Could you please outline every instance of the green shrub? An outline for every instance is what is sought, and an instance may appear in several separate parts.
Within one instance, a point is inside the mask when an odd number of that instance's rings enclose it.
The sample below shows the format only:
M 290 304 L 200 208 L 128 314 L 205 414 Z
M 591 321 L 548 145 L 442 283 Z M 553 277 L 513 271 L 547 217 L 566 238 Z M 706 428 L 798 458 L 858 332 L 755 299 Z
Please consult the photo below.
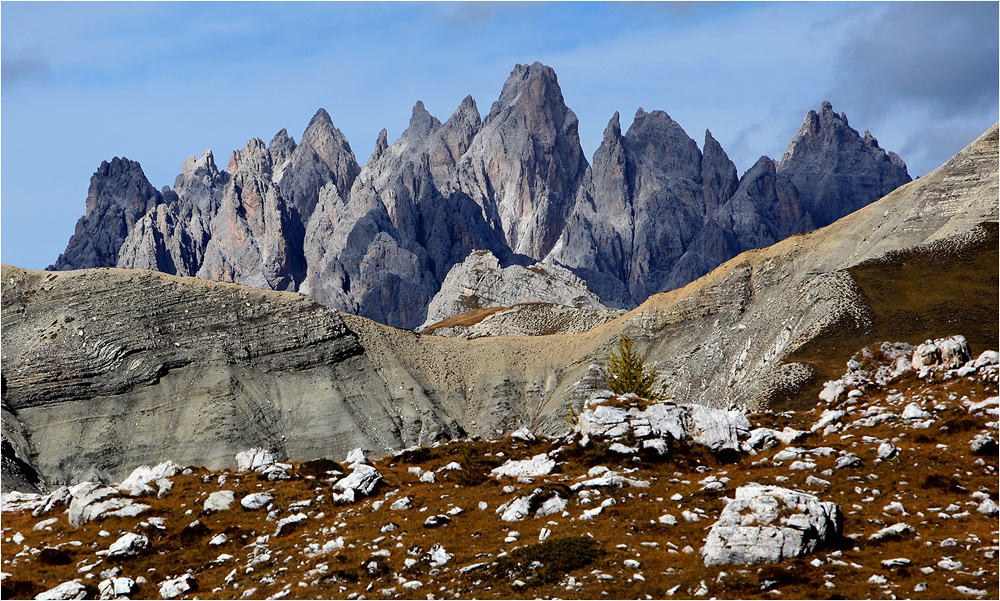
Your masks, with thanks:
M 665 384 L 657 384 L 659 377 L 656 371 L 646 365 L 647 357 L 633 350 L 633 341 L 629 335 L 621 333 L 617 346 L 608 359 L 606 370 L 606 383 L 610 391 L 618 395 L 633 393 L 642 398 L 653 400 L 661 400 L 666 398 Z
M 559 581 L 569 573 L 593 562 L 602 552 L 596 540 L 586 536 L 553 539 L 514 550 L 509 556 L 497 561 L 492 570 L 492 574 L 495 579 L 509 582 L 516 579 L 523 579 L 530 587 Z

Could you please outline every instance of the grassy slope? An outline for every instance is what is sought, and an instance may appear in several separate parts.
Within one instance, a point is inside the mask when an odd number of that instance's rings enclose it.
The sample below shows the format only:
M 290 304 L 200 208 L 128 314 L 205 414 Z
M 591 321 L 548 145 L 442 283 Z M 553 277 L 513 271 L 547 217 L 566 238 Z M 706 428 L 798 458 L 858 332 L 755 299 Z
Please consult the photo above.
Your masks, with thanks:
M 781 400 L 773 406 L 777 410 L 810 406 L 824 382 L 840 376 L 848 359 L 860 348 L 885 341 L 906 342 L 916 345 L 926 340 L 961 334 L 967 338 L 974 356 L 987 349 L 998 349 L 1000 302 L 1000 286 L 997 223 L 984 224 L 991 236 L 977 244 L 946 255 L 915 248 L 891 254 L 889 258 L 868 260 L 849 269 L 875 318 L 871 328 L 862 329 L 852 324 L 838 324 L 788 356 L 787 362 L 807 362 L 817 371 L 813 386 L 800 393 Z

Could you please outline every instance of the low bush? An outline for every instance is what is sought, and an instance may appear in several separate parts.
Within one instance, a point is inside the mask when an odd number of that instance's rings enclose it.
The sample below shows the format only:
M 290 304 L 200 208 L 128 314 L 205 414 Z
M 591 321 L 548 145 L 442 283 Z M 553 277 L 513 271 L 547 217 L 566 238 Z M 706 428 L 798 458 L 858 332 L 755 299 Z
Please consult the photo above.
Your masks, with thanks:
M 597 541 L 587 536 L 554 539 L 531 545 L 513 551 L 509 556 L 497 561 L 492 570 L 493 576 L 500 581 L 510 581 L 521 579 L 531 586 L 553 583 L 558 581 L 571 572 L 589 565 L 603 553 Z

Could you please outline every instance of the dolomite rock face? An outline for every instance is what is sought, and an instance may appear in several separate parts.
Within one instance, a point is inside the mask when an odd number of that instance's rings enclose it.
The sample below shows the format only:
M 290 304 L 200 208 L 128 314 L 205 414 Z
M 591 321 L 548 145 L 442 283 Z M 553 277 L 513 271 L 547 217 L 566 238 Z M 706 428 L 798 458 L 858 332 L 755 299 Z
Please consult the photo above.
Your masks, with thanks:
M 513 252 L 539 260 L 549 253 L 561 233 L 578 189 L 587 169 L 587 162 L 580 145 L 577 116 L 565 105 L 554 70 L 537 62 L 531 65 L 517 65 L 504 85 L 499 98 L 493 105 L 479 133 L 458 165 L 459 187 L 481 207 L 488 223 L 501 229 L 506 243 Z
M 86 200 L 86 213 L 77 223 L 66 249 L 49 269 L 66 270 L 118 265 L 119 250 L 138 220 L 142 218 L 150 208 L 162 202 L 160 195 L 147 180 L 138 162 L 116 157 L 110 163 L 104 160 L 92 177 Z
M 557 265 L 538 263 L 529 266 L 513 265 L 502 267 L 497 257 L 488 251 L 476 251 L 450 270 L 440 289 L 429 304 L 427 317 L 420 330 L 445 319 L 471 309 L 505 306 L 528 302 L 550 303 L 591 310 L 605 310 L 598 297 L 587 289 L 586 283 L 566 269 Z
M 870 134 L 860 135 L 827 103 L 809 115 L 779 163 L 765 157 L 741 178 L 719 143 L 706 131 L 703 151 L 665 111 L 640 109 L 624 135 L 616 113 L 590 166 L 580 148 L 577 118 L 565 103 L 554 70 L 542 64 L 516 65 L 484 120 L 471 97 L 467 97 L 444 124 L 416 102 L 407 130 L 391 146 L 384 130 L 363 169 L 325 109 L 317 110 L 297 144 L 283 128 L 267 144 L 254 137 L 220 172 L 210 151 L 186 159 L 172 189 L 154 190 L 136 163 L 122 158 L 103 164 L 92 180 L 86 214 L 53 270 L 106 266 L 156 270 L 277 290 L 300 291 L 328 306 L 396 326 L 415 328 L 452 316 L 441 313 L 461 297 L 447 287 L 447 274 L 475 251 L 491 252 L 504 266 L 541 264 L 568 267 L 588 290 L 604 306 L 632 309 L 653 294 L 685 285 L 744 250 L 769 245 L 796 232 L 811 230 L 870 202 L 909 179 L 900 157 L 882 150 Z M 540 301 L 538 292 L 506 277 L 495 294 L 509 304 Z

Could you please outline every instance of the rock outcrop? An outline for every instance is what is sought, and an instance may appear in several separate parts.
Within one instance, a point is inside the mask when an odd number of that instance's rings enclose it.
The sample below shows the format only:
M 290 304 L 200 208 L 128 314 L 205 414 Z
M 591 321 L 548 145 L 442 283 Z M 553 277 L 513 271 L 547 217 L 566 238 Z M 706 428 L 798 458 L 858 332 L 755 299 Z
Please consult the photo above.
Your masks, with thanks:
M 827 102 L 810 114 L 779 163 L 765 157 L 741 178 L 719 143 L 707 132 L 702 150 L 665 111 L 640 109 L 624 135 L 616 113 L 590 166 L 581 149 L 576 115 L 565 104 L 554 70 L 543 64 L 516 65 L 484 120 L 471 97 L 466 97 L 444 124 L 416 102 L 407 130 L 391 145 L 384 129 L 366 166 L 359 166 L 347 140 L 322 108 L 314 115 L 298 144 L 282 129 L 266 144 L 255 137 L 219 172 L 211 152 L 186 159 L 172 189 L 154 190 L 136 163 L 122 158 L 103 164 L 92 180 L 86 212 L 64 253 L 51 268 L 59 270 L 106 266 L 156 270 L 278 290 L 300 291 L 328 306 L 396 326 L 415 328 L 443 320 L 442 308 L 463 300 L 445 284 L 450 270 L 476 251 L 493 253 L 502 267 L 558 264 L 570 269 L 605 306 L 631 309 L 655 293 L 685 285 L 744 250 L 769 245 L 796 232 L 814 229 L 873 201 L 909 179 L 900 157 L 882 150 L 869 133 L 862 137 Z M 503 280 L 505 304 L 543 300 L 531 290 Z
M 424 329 L 449 317 L 474 309 L 508 306 L 520 303 L 549 303 L 590 310 L 600 310 L 605 309 L 596 295 L 587 289 L 586 283 L 564 267 L 546 263 L 536 263 L 528 266 L 514 265 L 503 267 L 498 259 L 490 251 L 474 251 L 462 262 L 452 267 L 427 309 L 427 317 L 420 329 Z

